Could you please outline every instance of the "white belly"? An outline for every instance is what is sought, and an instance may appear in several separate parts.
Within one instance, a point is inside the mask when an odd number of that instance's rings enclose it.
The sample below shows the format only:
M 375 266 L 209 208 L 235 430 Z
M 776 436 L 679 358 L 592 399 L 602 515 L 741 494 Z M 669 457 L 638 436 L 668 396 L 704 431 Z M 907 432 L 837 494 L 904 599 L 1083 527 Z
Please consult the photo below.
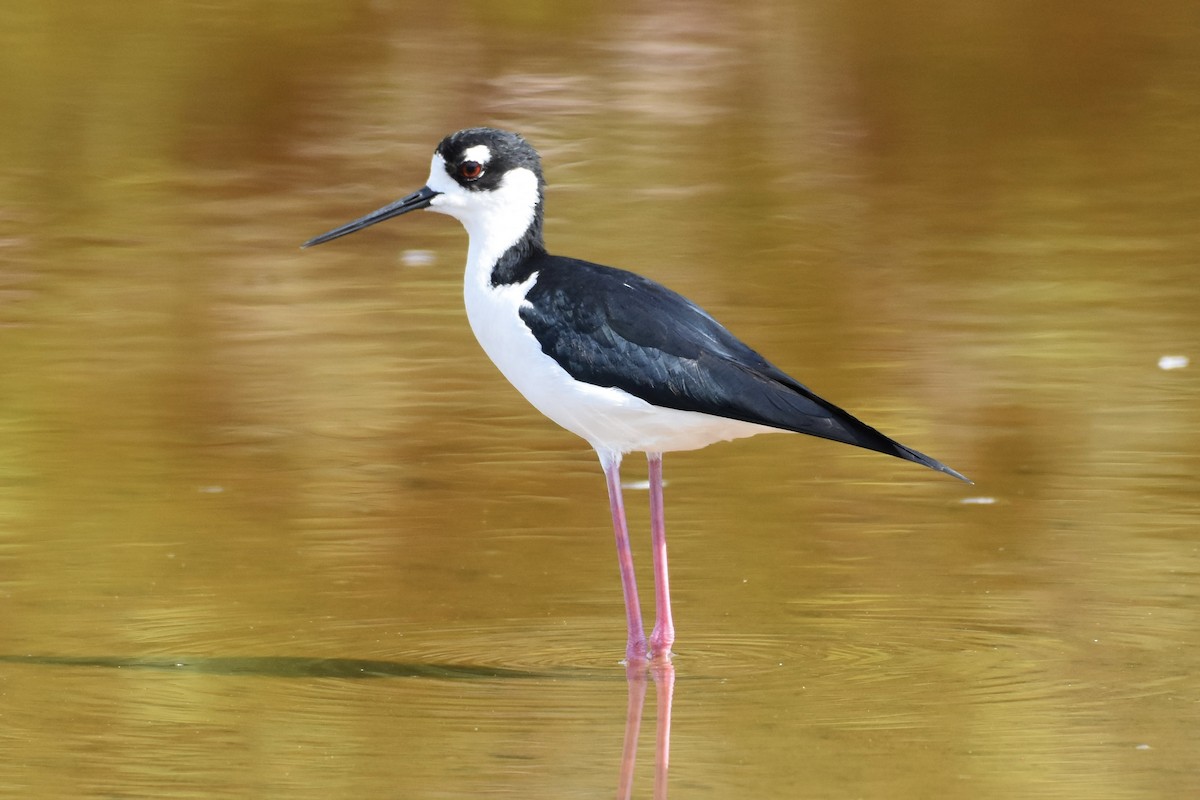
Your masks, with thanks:
M 779 429 L 694 412 L 660 408 L 619 389 L 577 382 L 540 348 L 540 344 L 519 317 L 519 308 L 537 277 L 536 273 L 522 285 L 494 288 L 468 275 L 465 284 L 465 304 L 471 328 L 486 353 L 510 382 L 536 408 L 559 425 L 588 441 L 595 449 L 623 453 L 637 451 L 662 452 L 696 449 L 718 441 L 740 438 Z

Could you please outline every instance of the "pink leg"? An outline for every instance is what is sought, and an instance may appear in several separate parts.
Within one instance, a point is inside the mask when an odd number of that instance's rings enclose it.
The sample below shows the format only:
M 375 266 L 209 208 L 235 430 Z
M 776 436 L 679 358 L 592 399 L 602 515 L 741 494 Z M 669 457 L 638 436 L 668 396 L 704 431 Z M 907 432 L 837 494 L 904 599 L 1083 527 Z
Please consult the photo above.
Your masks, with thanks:
M 631 550 L 619 476 L 621 453 L 598 452 L 606 478 L 621 576 L 627 620 L 627 640 L 626 657 L 630 662 L 646 660 L 647 646 L 641 617 Z
M 666 547 L 662 473 L 662 453 L 648 453 L 651 523 L 655 592 L 656 619 L 649 643 L 651 658 L 657 660 L 669 660 L 675 636 L 671 610 Z

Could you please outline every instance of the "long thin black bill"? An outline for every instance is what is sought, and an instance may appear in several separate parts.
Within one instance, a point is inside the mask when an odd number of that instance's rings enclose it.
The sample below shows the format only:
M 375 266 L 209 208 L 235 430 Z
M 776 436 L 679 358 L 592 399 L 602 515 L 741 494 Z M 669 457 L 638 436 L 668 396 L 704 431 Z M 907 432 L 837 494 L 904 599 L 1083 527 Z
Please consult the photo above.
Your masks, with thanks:
M 313 238 L 301 245 L 303 249 L 339 238 L 377 223 L 415 210 L 426 208 L 439 193 L 427 186 L 409 195 L 353 221 Z

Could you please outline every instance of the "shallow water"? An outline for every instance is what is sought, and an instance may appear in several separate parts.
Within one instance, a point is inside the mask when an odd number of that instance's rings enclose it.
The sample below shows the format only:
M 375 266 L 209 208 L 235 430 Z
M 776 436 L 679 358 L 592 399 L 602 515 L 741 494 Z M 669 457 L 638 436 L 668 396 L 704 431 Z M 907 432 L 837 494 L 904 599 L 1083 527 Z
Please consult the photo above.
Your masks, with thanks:
M 0 793 L 38 797 L 554 797 L 673 794 L 682 797 L 1185 797 L 1199 790 L 1200 406 L 1196 399 L 1200 295 L 1200 32 L 1187 2 L 1069 8 L 763 4 L 467 5 L 272 3 L 167 5 L 136 2 L 79 7 L 26 3 L 2 13 L 0 177 Z M 553 250 L 641 271 L 687 294 L 819 393 L 975 479 L 973 487 L 896 460 L 798 436 L 763 437 L 666 457 L 668 527 L 679 639 L 673 674 L 626 680 L 621 599 L 600 469 L 586 447 L 533 412 L 484 359 L 460 309 L 465 234 L 448 218 L 416 214 L 307 252 L 298 243 L 421 186 L 441 135 L 480 122 L 519 129 L 543 152 L 549 182 L 547 236 Z M 650 578 L 643 463 L 629 457 L 627 496 L 646 602 Z M 1162 356 L 1187 356 L 1183 368 L 1160 368 Z

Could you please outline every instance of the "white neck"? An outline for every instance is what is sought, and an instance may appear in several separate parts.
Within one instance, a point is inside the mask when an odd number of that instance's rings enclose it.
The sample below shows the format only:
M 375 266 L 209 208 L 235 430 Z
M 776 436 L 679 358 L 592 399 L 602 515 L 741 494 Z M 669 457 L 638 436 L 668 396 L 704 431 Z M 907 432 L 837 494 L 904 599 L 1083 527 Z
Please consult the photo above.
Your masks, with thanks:
M 441 193 L 430 203 L 429 210 L 456 217 L 470 236 L 466 267 L 466 280 L 484 287 L 490 284 L 491 271 L 501 256 L 524 237 L 533 221 L 540 197 L 537 177 L 531 170 L 520 168 L 507 172 L 496 189 L 489 191 L 473 191 L 463 188 L 446 173 L 444 161 L 440 154 L 434 154 L 428 186 Z

